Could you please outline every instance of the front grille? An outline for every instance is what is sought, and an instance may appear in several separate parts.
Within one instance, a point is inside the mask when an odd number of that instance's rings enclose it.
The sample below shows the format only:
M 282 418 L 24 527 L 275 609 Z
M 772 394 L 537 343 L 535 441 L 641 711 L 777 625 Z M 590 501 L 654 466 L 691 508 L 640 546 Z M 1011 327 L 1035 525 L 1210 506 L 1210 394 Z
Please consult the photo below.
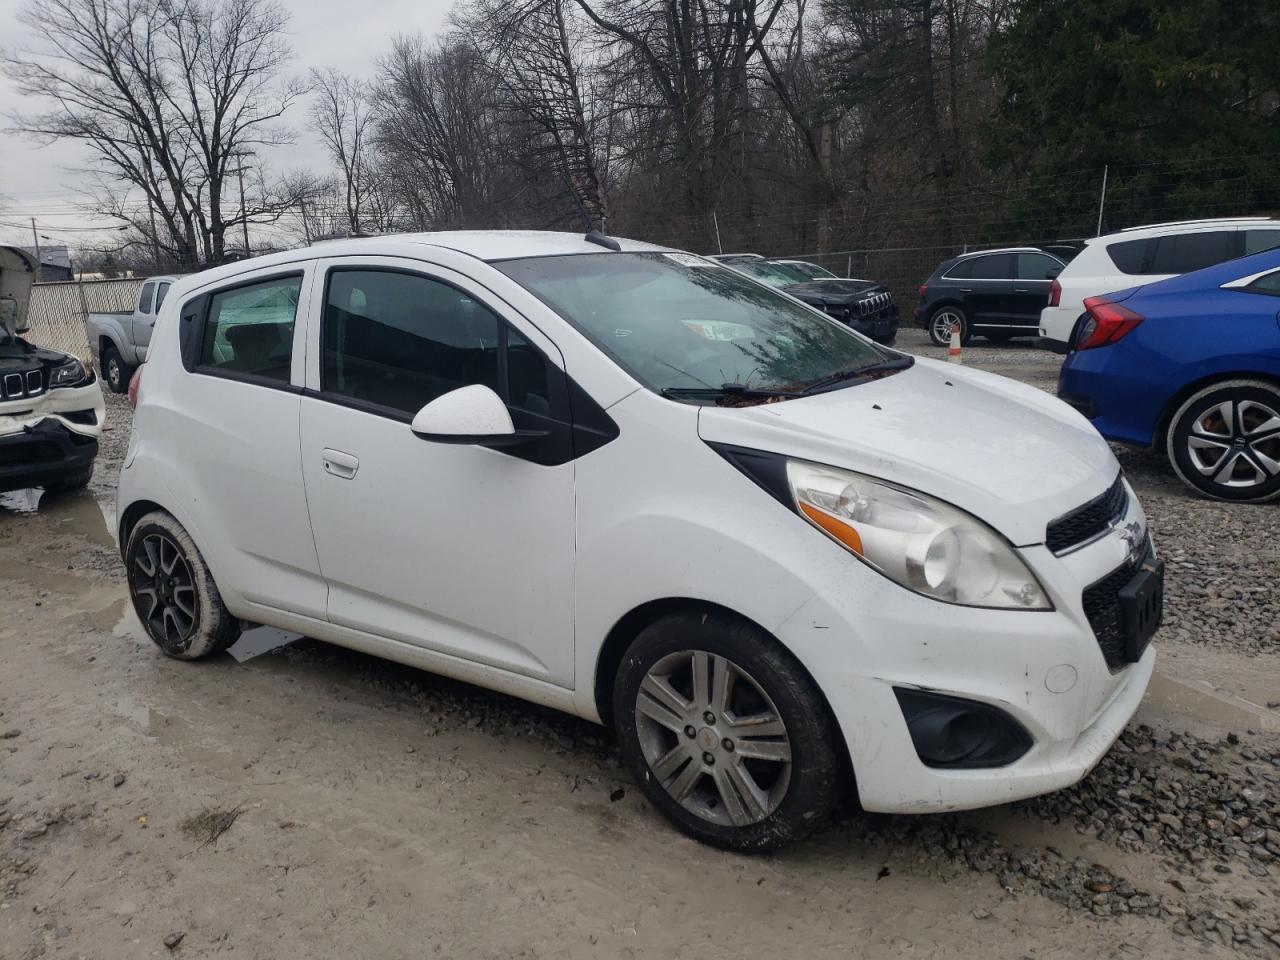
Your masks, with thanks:
M 1127 508 L 1127 497 L 1122 476 L 1118 475 L 1115 481 L 1107 491 L 1081 506 L 1048 524 L 1045 543 L 1054 555 L 1063 553 L 1102 534 L 1124 516 Z
M 1083 608 L 1108 667 L 1113 672 L 1124 665 L 1124 638 L 1119 593 L 1151 557 L 1151 549 L 1149 540 L 1142 555 L 1118 568 L 1102 580 L 1086 588 L 1082 596 Z
M 887 293 L 881 293 L 858 302 L 855 306 L 856 315 L 860 317 L 866 317 L 886 311 L 892 304 L 892 296 Z
M 43 392 L 43 375 L 39 369 L 22 372 L 5 374 L 0 379 L 0 400 L 12 400 L 36 396 Z

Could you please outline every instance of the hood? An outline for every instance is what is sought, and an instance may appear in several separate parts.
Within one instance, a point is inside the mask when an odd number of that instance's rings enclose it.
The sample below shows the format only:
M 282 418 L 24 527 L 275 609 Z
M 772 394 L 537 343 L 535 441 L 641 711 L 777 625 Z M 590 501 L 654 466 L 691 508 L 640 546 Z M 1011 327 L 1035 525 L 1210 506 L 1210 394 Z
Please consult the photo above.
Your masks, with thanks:
M 6 369 L 28 369 L 35 365 L 52 364 L 60 363 L 66 360 L 68 355 L 58 351 L 32 345 L 21 337 L 0 338 L 0 373 Z
M 871 281 L 850 279 L 819 279 L 790 285 L 783 288 L 784 292 L 807 302 L 819 302 L 829 304 L 847 304 L 856 302 L 873 295 L 888 291 L 882 285 Z
M 1107 443 L 1081 415 L 1048 394 L 1009 379 L 918 357 L 914 366 L 890 377 L 796 400 L 740 408 L 702 407 L 699 416 L 699 433 L 703 440 L 747 447 L 854 470 L 927 493 L 955 505 L 985 521 L 1019 547 L 1044 542 L 1047 523 L 1108 489 L 1120 468 Z
M 11 246 L 0 246 L 0 342 L 10 340 L 26 329 L 28 304 L 32 285 L 35 279 L 37 266 L 35 258 L 20 248 Z

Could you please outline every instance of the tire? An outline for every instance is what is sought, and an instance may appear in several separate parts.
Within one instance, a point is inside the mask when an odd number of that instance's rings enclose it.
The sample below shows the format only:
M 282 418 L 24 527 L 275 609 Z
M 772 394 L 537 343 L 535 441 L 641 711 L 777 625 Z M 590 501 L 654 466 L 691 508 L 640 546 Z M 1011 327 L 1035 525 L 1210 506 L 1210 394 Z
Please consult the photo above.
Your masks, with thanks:
M 87 468 L 83 468 L 79 472 L 72 474 L 61 480 L 43 485 L 45 493 L 58 495 L 82 489 L 87 486 L 93 474 L 94 467 L 92 461 Z
M 119 394 L 126 391 L 133 371 L 123 360 L 115 346 L 109 343 L 101 352 L 99 363 L 103 380 L 111 392 Z
M 957 305 L 945 304 L 936 309 L 930 316 L 927 327 L 928 334 L 931 341 L 935 346 L 946 347 L 950 345 L 950 335 L 949 330 L 952 323 L 957 321 L 960 325 L 960 339 L 962 345 L 967 345 L 971 337 L 970 323 L 963 308 Z
M 793 657 L 761 629 L 723 614 L 699 612 L 670 615 L 645 628 L 634 640 L 619 665 L 614 687 L 613 712 L 622 758 L 648 799 L 686 834 L 713 846 L 749 854 L 778 848 L 811 832 L 826 820 L 845 791 L 845 751 L 830 710 L 810 677 Z M 702 664 L 706 695 L 694 695 L 694 660 Z M 720 677 L 728 677 L 728 698 L 716 697 Z
M 1185 401 L 1170 419 L 1165 450 L 1176 473 L 1187 486 L 1210 498 L 1235 502 L 1265 502 L 1280 498 L 1280 385 L 1266 381 L 1242 379 L 1224 381 L 1202 389 Z
M 169 514 L 157 511 L 144 515 L 134 527 L 129 537 L 125 558 L 130 595 L 134 608 L 148 635 L 166 655 L 183 660 L 195 660 L 223 652 L 239 635 L 238 621 L 228 612 L 206 563 L 186 530 Z

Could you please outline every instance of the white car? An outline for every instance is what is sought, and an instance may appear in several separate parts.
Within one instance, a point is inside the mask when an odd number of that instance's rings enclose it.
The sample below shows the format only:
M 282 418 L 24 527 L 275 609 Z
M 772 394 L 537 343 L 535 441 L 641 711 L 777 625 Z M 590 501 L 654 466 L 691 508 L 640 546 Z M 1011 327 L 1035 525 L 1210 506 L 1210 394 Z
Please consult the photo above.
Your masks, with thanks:
M 922 813 L 993 805 L 1071 785 L 1097 764 L 1137 707 L 1151 675 L 1163 580 L 1141 507 L 1108 446 L 1080 415 L 1046 393 L 994 375 L 909 356 L 872 343 L 815 310 L 710 260 L 642 243 L 555 233 L 458 232 L 349 240 L 229 265 L 175 282 L 135 382 L 136 415 L 119 487 L 119 536 L 134 608 L 152 639 L 169 656 L 193 660 L 227 648 L 244 622 L 272 625 L 495 689 L 615 727 L 624 758 L 651 802 L 695 838 L 740 851 L 772 848 L 815 827 L 852 782 L 866 810 Z M 928 426 L 946 408 L 955 427 L 945 435 Z
M 1085 241 L 1084 249 L 1070 261 L 1051 285 L 1049 303 L 1041 312 L 1039 331 L 1042 346 L 1065 354 L 1075 325 L 1084 310 L 1084 299 L 1153 282 L 1280 246 L 1280 221 L 1259 217 L 1186 221 L 1135 227 Z

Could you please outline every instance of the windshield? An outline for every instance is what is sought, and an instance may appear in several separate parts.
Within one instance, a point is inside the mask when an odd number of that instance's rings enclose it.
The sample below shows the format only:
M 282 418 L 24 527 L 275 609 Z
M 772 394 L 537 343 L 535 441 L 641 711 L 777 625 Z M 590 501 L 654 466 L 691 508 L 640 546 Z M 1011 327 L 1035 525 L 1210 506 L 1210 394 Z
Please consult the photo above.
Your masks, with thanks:
M 760 260 L 746 260 L 730 263 L 731 267 L 775 288 L 782 288 L 811 279 L 805 273 L 790 265 Z
M 603 253 L 517 259 L 495 263 L 495 267 L 550 306 L 649 388 L 659 392 L 723 390 L 726 385 L 758 391 L 797 392 L 817 382 L 900 356 L 882 349 L 820 313 L 743 276 L 732 269 L 690 255 L 671 253 Z
M 828 279 L 837 278 L 835 274 L 816 264 L 802 261 L 796 261 L 792 262 L 788 262 L 784 265 L 808 279 Z

